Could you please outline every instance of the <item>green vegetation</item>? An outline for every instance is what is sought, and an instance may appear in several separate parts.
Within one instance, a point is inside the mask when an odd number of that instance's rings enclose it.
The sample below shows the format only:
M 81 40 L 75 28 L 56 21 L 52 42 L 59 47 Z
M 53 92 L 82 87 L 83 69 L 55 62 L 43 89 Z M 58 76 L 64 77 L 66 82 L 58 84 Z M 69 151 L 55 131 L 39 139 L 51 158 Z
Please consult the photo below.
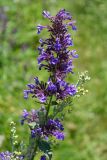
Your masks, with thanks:
M 65 128 L 66 139 L 58 145 L 55 151 L 54 160 L 107 160 L 107 106 L 106 108 L 107 101 L 107 72 L 107 55 L 106 57 L 107 47 L 106 43 L 107 41 L 107 0 L 67 0 L 65 1 L 59 0 L 2 0 L 0 2 L 0 135 L 5 135 L 5 140 L 3 144 L 0 149 L 2 151 L 11 149 L 8 142 L 9 138 L 10 130 L 9 124 L 12 119 L 17 123 L 18 132 L 21 137 L 26 138 L 28 132 L 20 126 L 20 116 L 23 109 L 26 108 L 30 110 L 30 108 L 38 108 L 37 104 L 30 99 L 26 101 L 23 98 L 23 91 L 26 87 L 25 85 L 33 81 L 33 75 L 38 76 L 42 79 L 45 79 L 47 76 L 44 71 L 41 71 L 41 76 L 38 71 L 36 58 L 38 54 L 37 48 L 39 39 L 41 35 L 37 36 L 35 26 L 38 24 L 46 24 L 46 20 L 42 18 L 41 14 L 42 10 L 48 10 L 54 15 L 59 9 L 64 8 L 72 13 L 73 17 L 77 22 L 77 27 L 78 29 L 76 33 L 72 33 L 74 40 L 74 46 L 79 54 L 79 59 L 76 60 L 75 67 L 75 74 L 69 77 L 69 81 L 72 81 L 77 78 L 79 72 L 86 70 L 88 70 L 91 77 L 91 81 L 89 82 L 87 86 L 89 93 L 85 96 L 78 100 L 74 105 L 70 114 L 66 117 Z M 45 37 L 45 30 L 41 34 Z

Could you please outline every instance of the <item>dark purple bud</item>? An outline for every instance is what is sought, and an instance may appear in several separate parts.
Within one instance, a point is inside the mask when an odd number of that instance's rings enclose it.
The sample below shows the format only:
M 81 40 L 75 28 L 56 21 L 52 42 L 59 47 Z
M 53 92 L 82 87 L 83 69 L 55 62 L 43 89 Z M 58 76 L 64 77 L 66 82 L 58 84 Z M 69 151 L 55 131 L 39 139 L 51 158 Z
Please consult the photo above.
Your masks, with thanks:
M 35 87 L 35 85 L 33 84 L 29 84 L 27 85 L 30 89 L 34 89 Z
M 35 134 L 36 134 L 35 130 L 31 130 L 31 134 L 32 138 L 35 138 Z
M 40 159 L 41 160 L 46 160 L 46 156 L 44 155 L 42 155 Z
M 36 85 L 40 84 L 39 83 L 38 77 L 35 77 L 34 80 Z
M 21 125 L 25 125 L 24 124 L 25 119 L 23 119 L 20 121 Z

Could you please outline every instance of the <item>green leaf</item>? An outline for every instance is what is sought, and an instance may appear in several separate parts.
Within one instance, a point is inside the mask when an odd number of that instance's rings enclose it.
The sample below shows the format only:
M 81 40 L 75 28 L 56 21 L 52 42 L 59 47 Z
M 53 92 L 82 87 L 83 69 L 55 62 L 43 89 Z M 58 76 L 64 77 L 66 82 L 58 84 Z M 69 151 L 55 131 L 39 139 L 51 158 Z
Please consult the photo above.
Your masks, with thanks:
M 52 101 L 51 104 L 53 105 L 57 105 L 59 104 L 55 101 Z
M 40 141 L 39 144 L 39 149 L 45 153 L 48 153 L 51 149 L 49 142 L 44 141 Z

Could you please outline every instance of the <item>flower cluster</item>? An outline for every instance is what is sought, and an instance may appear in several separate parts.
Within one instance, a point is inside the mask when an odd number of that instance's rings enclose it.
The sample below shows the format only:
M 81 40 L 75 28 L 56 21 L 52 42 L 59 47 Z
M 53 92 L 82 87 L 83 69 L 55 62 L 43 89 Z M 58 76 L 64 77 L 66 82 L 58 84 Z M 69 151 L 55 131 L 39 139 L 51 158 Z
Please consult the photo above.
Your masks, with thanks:
M 71 26 L 73 30 L 76 30 L 75 21 L 72 20 L 72 18 L 69 13 L 63 9 L 59 11 L 55 17 L 51 16 L 49 12 L 44 11 L 43 14 L 44 17 L 49 19 L 51 21 L 52 25 L 45 26 L 39 25 L 37 27 L 38 31 L 38 35 L 45 27 L 47 29 L 50 34 L 49 38 L 44 40 L 40 38 L 40 45 L 38 48 L 39 52 L 38 63 L 40 71 L 43 68 L 50 72 L 50 76 L 48 81 L 47 83 L 41 82 L 39 81 L 37 77 L 33 80 L 35 80 L 35 84 L 28 84 L 28 90 L 24 90 L 24 96 L 27 100 L 29 94 L 32 94 L 32 97 L 38 98 L 40 102 L 45 103 L 47 99 L 48 96 L 55 95 L 57 101 L 59 99 L 64 99 L 69 96 L 73 96 L 75 95 L 77 90 L 75 85 L 71 84 L 69 84 L 64 80 L 66 77 L 68 73 L 73 73 L 73 65 L 72 63 L 74 58 L 78 58 L 78 54 L 75 54 L 76 50 L 70 50 L 69 47 L 74 45 L 73 44 L 72 39 L 70 34 L 68 32 L 67 34 L 68 28 L 68 26 Z
M 53 82 L 51 81 L 53 80 L 49 80 L 46 84 L 45 82 L 40 82 L 37 77 L 35 79 L 34 77 L 35 83 L 36 84 L 30 84 L 26 85 L 30 88 L 28 90 L 24 90 L 24 98 L 26 98 L 27 100 L 29 92 L 31 95 L 32 93 L 32 97 L 38 98 L 39 101 L 43 103 L 45 103 L 47 99 L 47 97 L 52 96 L 52 95 L 56 96 L 57 101 L 58 99 L 62 99 L 62 100 L 68 96 L 72 95 L 70 96 L 72 96 L 76 94 L 76 90 L 77 90 L 75 86 L 75 85 L 67 83 L 68 82 L 62 81 L 64 80 L 57 82 L 59 81 Z
M 61 132 L 65 129 L 64 128 L 60 121 L 58 120 L 60 119 L 48 119 L 45 123 L 45 119 L 46 111 L 44 107 L 43 107 L 39 110 L 33 110 L 30 112 L 29 112 L 26 110 L 23 111 L 23 113 L 21 122 L 22 126 L 26 121 L 29 126 L 31 131 L 31 137 L 33 138 L 37 137 L 35 138 L 41 137 L 45 139 L 48 139 L 48 137 L 53 136 L 54 136 L 57 138 L 55 139 L 64 140 L 64 134 Z
M 20 153 L 15 154 L 15 153 L 11 153 L 9 151 L 3 152 L 0 153 L 0 160 L 23 160 L 24 159 L 24 157 L 20 155 Z M 19 155 L 18 155 L 19 154 Z
M 0 159 L 2 160 L 6 160 L 6 158 L 9 160 L 10 160 L 10 159 L 12 155 L 13 154 L 7 151 L 5 152 L 1 152 L 0 155 Z
M 30 112 L 24 109 L 21 122 L 23 125 L 25 122 L 29 125 L 31 133 L 32 138 L 48 140 L 50 136 L 51 137 L 54 136 L 55 138 L 60 140 L 64 140 L 64 134 L 63 132 L 64 128 L 59 118 L 52 118 L 55 116 L 50 116 L 49 110 L 53 107 L 53 112 L 55 109 L 52 103 L 54 101 L 57 105 L 57 111 L 59 111 L 61 106 L 58 106 L 59 102 L 64 101 L 66 101 L 67 98 L 75 96 L 78 90 L 77 86 L 74 84 L 70 84 L 64 80 L 66 79 L 66 78 L 69 73 L 73 74 L 73 59 L 78 58 L 78 54 L 76 54 L 76 50 L 72 50 L 69 48 L 73 46 L 73 39 L 71 38 L 71 34 L 68 33 L 68 28 L 71 26 L 72 30 L 76 30 L 75 22 L 72 18 L 69 12 L 67 12 L 63 9 L 56 14 L 56 16 L 51 16 L 49 12 L 45 11 L 43 13 L 44 18 L 48 18 L 51 24 L 50 25 L 46 25 L 44 26 L 39 24 L 37 27 L 38 32 L 36 33 L 40 34 L 42 30 L 47 29 L 49 34 L 49 38 L 45 39 L 39 39 L 40 45 L 38 48 L 39 54 L 38 58 L 38 62 L 39 70 L 44 69 L 48 71 L 49 73 L 49 77 L 47 82 L 40 81 L 37 76 L 34 79 L 35 83 L 33 84 L 29 84 L 27 85 L 28 89 L 24 91 L 24 97 L 26 100 L 29 96 L 29 94 L 31 94 L 33 98 L 37 98 L 39 102 L 43 105 L 39 110 L 33 110 Z M 44 154 L 42 157 L 41 155 L 41 160 L 45 160 L 46 156 Z M 55 112 L 55 113 L 51 113 L 56 116 L 58 112 Z M 54 99 L 53 101 L 51 100 Z M 62 107 L 63 109 L 63 104 Z

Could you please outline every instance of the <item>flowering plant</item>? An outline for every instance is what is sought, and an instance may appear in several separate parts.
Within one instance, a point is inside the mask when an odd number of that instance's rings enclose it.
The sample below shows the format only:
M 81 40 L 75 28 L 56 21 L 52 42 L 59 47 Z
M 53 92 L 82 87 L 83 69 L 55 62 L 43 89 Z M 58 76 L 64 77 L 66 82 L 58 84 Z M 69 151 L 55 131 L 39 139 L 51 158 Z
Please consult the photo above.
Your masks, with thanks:
M 63 8 L 55 16 L 51 16 L 49 12 L 45 11 L 43 13 L 44 18 L 48 18 L 51 23 L 51 25 L 44 26 L 40 25 L 37 26 L 38 34 L 44 29 L 47 29 L 49 33 L 49 38 L 44 40 L 40 38 L 40 46 L 38 47 L 39 55 L 38 60 L 39 70 L 44 69 L 48 71 L 49 75 L 47 82 L 41 81 L 36 76 L 34 79 L 34 84 L 27 84 L 28 89 L 24 91 L 24 98 L 27 99 L 31 93 L 33 99 L 37 99 L 41 106 L 38 110 L 32 109 L 29 113 L 25 108 L 23 111 L 21 122 L 22 125 L 27 124 L 30 130 L 29 142 L 28 146 L 23 149 L 23 143 L 19 144 L 17 141 L 17 137 L 16 132 L 15 123 L 11 122 L 12 129 L 11 130 L 11 136 L 12 152 L 4 152 L 0 153 L 1 160 L 11 160 L 15 159 L 22 160 L 22 159 L 29 160 L 33 160 L 36 156 L 39 151 L 43 153 L 40 158 L 40 160 L 48 160 L 46 159 L 52 160 L 52 145 L 55 141 L 55 139 L 60 140 L 64 140 L 64 127 L 62 123 L 65 114 L 65 110 L 70 110 L 74 99 L 86 93 L 88 91 L 83 88 L 83 84 L 90 78 L 87 75 L 87 71 L 79 75 L 79 79 L 76 84 L 71 84 L 66 81 L 68 74 L 73 74 L 73 59 L 78 58 L 78 54 L 76 54 L 76 50 L 69 50 L 73 46 L 73 42 L 71 36 L 68 32 L 68 27 L 71 27 L 75 31 L 76 29 L 75 22 L 72 18 L 69 12 L 66 12 Z

